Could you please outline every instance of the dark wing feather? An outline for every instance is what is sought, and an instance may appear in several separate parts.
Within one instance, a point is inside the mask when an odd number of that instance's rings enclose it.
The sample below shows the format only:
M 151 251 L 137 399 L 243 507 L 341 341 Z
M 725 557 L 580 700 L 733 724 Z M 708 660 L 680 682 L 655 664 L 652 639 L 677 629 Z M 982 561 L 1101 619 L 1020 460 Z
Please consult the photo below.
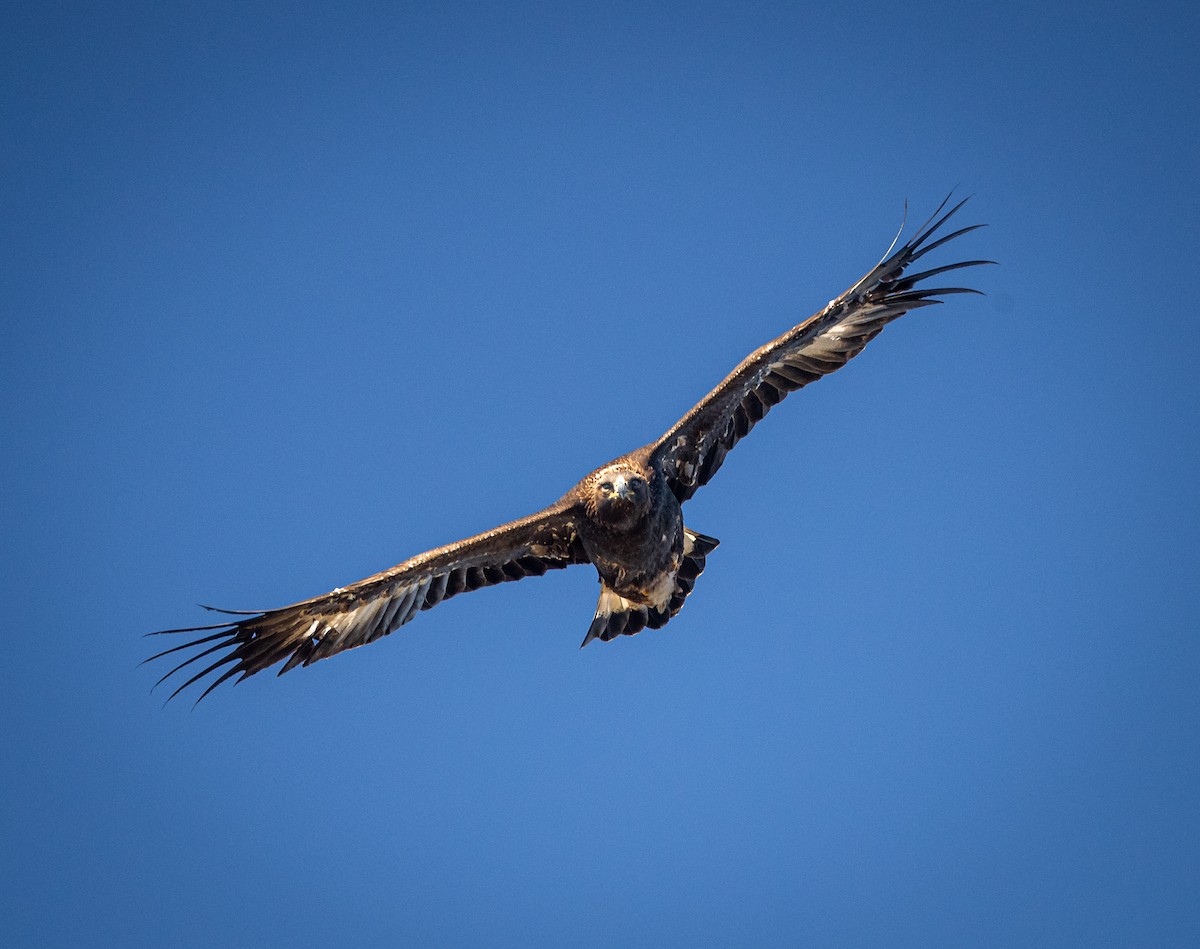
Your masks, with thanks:
M 915 274 L 906 273 L 910 265 L 935 248 L 983 225 L 965 227 L 930 242 L 930 238 L 966 201 L 960 202 L 939 218 L 948 198 L 916 236 L 883 260 L 861 280 L 811 318 L 750 355 L 735 370 L 648 450 L 655 465 L 664 472 L 675 495 L 683 503 L 712 478 L 730 449 L 787 394 L 834 371 L 858 354 L 887 324 L 914 309 L 941 302 L 940 295 L 979 292 L 957 287 L 917 287 L 918 283 L 937 274 L 991 262 L 978 260 L 961 261 Z
M 254 613 L 218 610 L 238 618 L 219 624 L 161 631 L 150 635 L 219 631 L 156 654 L 150 660 L 207 645 L 166 673 L 160 683 L 207 656 L 216 656 L 177 688 L 169 698 L 213 672 L 222 671 L 201 695 L 201 699 L 220 683 L 236 676 L 238 681 L 283 661 L 279 674 L 378 639 L 410 621 L 419 611 L 429 609 L 457 594 L 588 561 L 575 529 L 574 505 L 569 496 L 551 508 L 468 539 L 420 555 L 383 572 L 331 593 L 278 609 Z

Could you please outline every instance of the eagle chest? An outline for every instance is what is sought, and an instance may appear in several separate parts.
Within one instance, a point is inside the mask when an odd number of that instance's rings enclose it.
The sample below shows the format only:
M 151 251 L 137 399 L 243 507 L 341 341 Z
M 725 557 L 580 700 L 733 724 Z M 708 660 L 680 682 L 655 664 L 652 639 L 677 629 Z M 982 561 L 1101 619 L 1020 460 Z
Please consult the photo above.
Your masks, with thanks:
M 626 530 L 617 530 L 596 522 L 591 523 L 583 533 L 584 546 L 603 581 L 615 592 L 636 602 L 656 602 L 663 598 L 663 591 L 673 586 L 676 572 L 682 560 L 684 540 L 682 515 L 677 502 L 673 505 L 659 501 L 642 521 Z

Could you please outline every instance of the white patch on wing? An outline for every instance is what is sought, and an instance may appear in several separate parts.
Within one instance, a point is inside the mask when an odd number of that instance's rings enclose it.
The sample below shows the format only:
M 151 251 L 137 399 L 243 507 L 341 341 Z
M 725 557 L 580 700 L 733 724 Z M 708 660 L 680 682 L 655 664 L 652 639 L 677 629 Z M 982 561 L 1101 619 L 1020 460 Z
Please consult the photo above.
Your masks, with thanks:
M 835 352 L 839 351 L 840 335 L 837 331 L 840 325 L 835 325 L 812 340 L 807 348 L 807 352 L 816 355 Z

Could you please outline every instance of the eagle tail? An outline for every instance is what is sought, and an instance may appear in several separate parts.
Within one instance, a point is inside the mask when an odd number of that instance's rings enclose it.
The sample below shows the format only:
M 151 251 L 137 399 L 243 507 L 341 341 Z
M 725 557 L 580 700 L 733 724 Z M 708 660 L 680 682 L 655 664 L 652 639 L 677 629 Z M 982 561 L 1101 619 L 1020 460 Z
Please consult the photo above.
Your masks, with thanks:
M 704 569 L 706 556 L 719 545 L 718 539 L 685 528 L 683 559 L 678 569 L 672 593 L 662 606 L 640 604 L 622 597 L 602 582 L 601 592 L 595 615 L 580 648 L 597 639 L 609 641 L 619 635 L 633 635 L 646 628 L 660 629 L 681 610 L 697 579 Z

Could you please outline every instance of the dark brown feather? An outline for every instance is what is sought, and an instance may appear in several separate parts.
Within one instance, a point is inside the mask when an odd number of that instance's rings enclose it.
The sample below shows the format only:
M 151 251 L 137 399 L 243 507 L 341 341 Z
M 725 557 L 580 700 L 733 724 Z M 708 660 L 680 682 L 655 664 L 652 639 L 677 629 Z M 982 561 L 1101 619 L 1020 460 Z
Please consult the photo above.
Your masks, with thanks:
M 851 288 L 818 313 L 748 356 L 739 366 L 653 445 L 648 446 L 648 460 L 663 472 L 680 503 L 687 500 L 718 471 L 728 451 L 749 432 L 786 395 L 838 369 L 860 352 L 888 323 L 917 308 L 941 302 L 937 297 L 957 293 L 977 293 L 967 288 L 915 288 L 921 280 L 941 273 L 992 262 L 979 260 L 960 261 L 908 276 L 905 269 L 932 249 L 982 226 L 967 226 L 930 243 L 929 239 L 966 201 L 960 202 L 940 217 L 948 198 L 915 237 L 889 255 Z
M 598 609 L 580 648 L 597 639 L 608 642 L 620 635 L 633 635 L 646 628 L 661 629 L 681 610 L 697 579 L 704 569 L 706 558 L 719 544 L 718 539 L 687 530 L 687 545 L 675 578 L 674 589 L 664 610 L 640 604 L 628 604 L 625 608 L 608 612 Z
M 575 530 L 575 500 L 570 494 L 559 503 L 539 513 L 454 544 L 433 550 L 343 589 L 279 609 L 250 614 L 238 611 L 229 623 L 161 631 L 152 635 L 221 631 L 157 653 L 152 660 L 193 647 L 209 646 L 169 670 L 158 685 L 205 656 L 222 652 L 221 657 L 178 687 L 170 697 L 227 664 L 234 664 L 205 689 L 201 699 L 217 685 L 236 675 L 239 681 L 284 660 L 279 674 L 376 640 L 410 621 L 419 611 L 429 609 L 456 594 L 589 561 Z

